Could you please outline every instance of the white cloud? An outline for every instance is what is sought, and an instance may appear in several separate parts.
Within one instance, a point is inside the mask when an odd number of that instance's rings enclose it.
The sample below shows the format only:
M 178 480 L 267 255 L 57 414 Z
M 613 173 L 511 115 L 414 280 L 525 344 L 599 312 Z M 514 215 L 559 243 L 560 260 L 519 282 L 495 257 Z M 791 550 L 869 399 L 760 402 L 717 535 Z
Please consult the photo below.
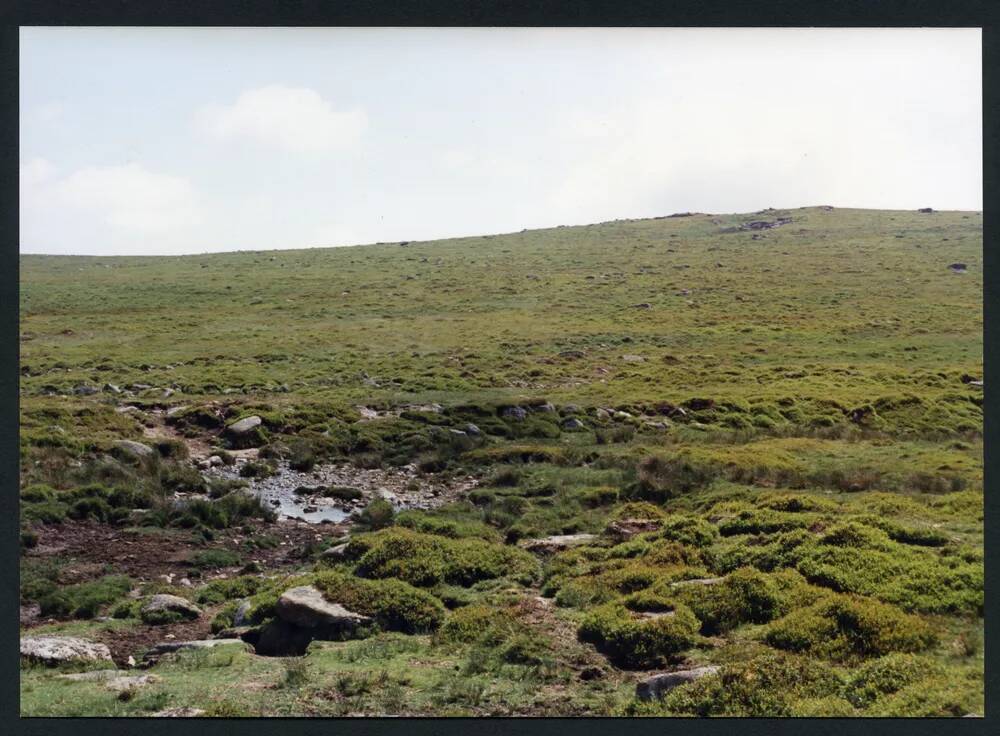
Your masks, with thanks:
M 44 158 L 36 157 L 29 161 L 20 165 L 19 170 L 19 181 L 22 197 L 28 191 L 43 184 L 51 178 L 55 170 L 54 166 Z
M 232 105 L 211 105 L 201 109 L 196 116 L 196 128 L 219 140 L 248 139 L 294 153 L 321 153 L 351 148 L 358 142 L 367 124 L 367 115 L 361 107 L 339 112 L 316 91 L 308 88 L 293 88 L 277 85 L 271 85 L 243 92 Z
M 113 227 L 136 232 L 160 232 L 198 223 L 200 215 L 194 188 L 186 178 L 152 172 L 135 163 L 119 166 L 91 167 L 81 169 L 54 183 L 50 193 L 54 204 L 61 205 L 98 217 Z

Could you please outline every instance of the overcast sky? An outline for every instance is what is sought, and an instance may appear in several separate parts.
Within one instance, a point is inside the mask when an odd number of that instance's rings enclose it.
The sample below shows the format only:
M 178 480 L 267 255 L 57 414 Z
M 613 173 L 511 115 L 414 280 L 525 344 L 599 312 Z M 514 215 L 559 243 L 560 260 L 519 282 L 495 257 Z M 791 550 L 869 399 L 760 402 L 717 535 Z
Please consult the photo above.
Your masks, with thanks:
M 162 254 L 340 245 L 474 235 L 692 211 L 721 213 L 822 204 L 875 208 L 982 209 L 980 30 L 480 29 L 157 29 L 33 28 L 21 30 L 20 74 L 21 252 L 87 254 Z

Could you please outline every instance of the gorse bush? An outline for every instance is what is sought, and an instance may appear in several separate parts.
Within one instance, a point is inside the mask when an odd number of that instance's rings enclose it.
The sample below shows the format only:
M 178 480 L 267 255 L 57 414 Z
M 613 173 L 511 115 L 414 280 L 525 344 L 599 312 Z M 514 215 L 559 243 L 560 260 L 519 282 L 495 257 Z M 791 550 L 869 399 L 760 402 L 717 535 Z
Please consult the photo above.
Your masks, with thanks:
M 395 509 L 389 501 L 380 498 L 372 501 L 360 512 L 357 515 L 357 523 L 361 528 L 374 531 L 388 527 L 393 523 L 395 516 Z
M 815 660 L 772 650 L 723 666 L 719 673 L 701 678 L 690 684 L 670 691 L 660 704 L 655 704 L 646 712 L 677 715 L 747 717 L 778 717 L 796 715 L 800 701 L 827 698 L 839 700 L 843 683 L 834 670 Z M 829 713 L 829 704 L 822 712 Z
M 797 652 L 803 652 L 840 661 L 850 661 L 881 656 L 895 652 L 916 652 L 927 648 L 936 642 L 936 637 L 927 623 L 915 616 L 904 613 L 894 606 L 855 596 L 830 594 L 813 605 L 796 610 L 771 625 L 765 635 L 765 642 L 777 648 Z
M 357 560 L 357 573 L 363 576 L 374 578 L 397 578 L 418 586 L 428 587 L 443 582 L 467 586 L 481 580 L 506 577 L 530 583 L 539 573 L 538 563 L 533 556 L 522 550 L 473 538 L 454 539 L 416 532 L 403 528 L 394 528 L 353 538 L 347 548 L 348 556 Z
M 196 602 L 203 604 L 218 604 L 229 600 L 247 598 L 257 593 L 267 585 L 267 581 L 262 578 L 251 576 L 240 576 L 232 578 L 225 578 L 213 580 L 199 590 L 196 596 Z
M 659 534 L 662 538 L 672 540 L 688 546 L 702 548 L 707 547 L 715 542 L 719 536 L 718 528 L 700 517 L 674 514 L 670 516 L 665 520 L 660 528 Z
M 867 708 L 879 698 L 885 695 L 894 693 L 927 677 L 941 674 L 941 667 L 932 661 L 909 654 L 893 653 L 883 657 L 869 661 L 852 671 L 845 690 L 846 697 L 857 707 Z
M 705 634 L 716 634 L 724 632 L 746 623 L 765 624 L 789 611 L 791 596 L 787 589 L 793 586 L 806 584 L 794 571 L 791 578 L 786 574 L 765 574 L 751 568 L 744 568 L 731 573 L 720 583 L 712 585 L 684 584 L 676 586 L 676 597 L 690 607 L 701 623 L 701 631 Z
M 596 607 L 585 616 L 578 630 L 581 640 L 593 643 L 599 650 L 624 667 L 646 668 L 658 666 L 668 661 L 673 656 L 689 648 L 698 640 L 699 621 L 689 609 L 681 604 L 675 604 L 671 611 L 661 611 L 651 615 L 631 611 L 621 602 L 613 602 Z

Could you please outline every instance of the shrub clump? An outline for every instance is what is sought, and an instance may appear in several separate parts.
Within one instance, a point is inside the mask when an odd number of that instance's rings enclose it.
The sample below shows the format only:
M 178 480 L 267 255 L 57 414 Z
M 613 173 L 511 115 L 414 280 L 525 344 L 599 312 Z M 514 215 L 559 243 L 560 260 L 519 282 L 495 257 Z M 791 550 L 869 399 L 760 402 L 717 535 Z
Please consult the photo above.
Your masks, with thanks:
M 131 590 L 132 580 L 125 575 L 107 575 L 92 581 L 72 585 L 52 590 L 38 599 L 42 616 L 67 616 L 86 619 L 95 617 L 103 607 L 119 599 Z
M 432 586 L 441 582 L 469 586 L 481 580 L 506 577 L 529 583 L 537 577 L 539 570 L 538 562 L 533 556 L 522 550 L 473 538 L 453 539 L 413 531 L 403 528 L 393 528 L 353 538 L 347 548 L 348 556 L 358 560 L 356 573 L 369 578 L 396 578 L 421 587 Z
M 717 528 L 701 517 L 677 514 L 669 516 L 664 522 L 659 533 L 662 538 L 672 540 L 682 544 L 700 548 L 708 547 L 718 539 L 719 533 Z
M 797 652 L 803 652 L 840 661 L 853 661 L 886 655 L 895 652 L 913 652 L 923 650 L 935 643 L 936 637 L 928 625 L 918 617 L 905 613 L 894 606 L 873 600 L 851 595 L 831 594 L 812 605 L 794 611 L 771 625 L 765 635 L 765 642 L 777 648 Z
M 839 697 L 843 684 L 833 668 L 808 658 L 771 650 L 724 666 L 716 673 L 671 691 L 656 709 L 669 714 L 698 716 L 761 717 L 785 717 L 800 714 L 802 701 L 830 700 L 823 709 L 826 715 L 839 704 L 846 711 L 850 706 Z
M 674 655 L 691 647 L 698 639 L 699 622 L 690 609 L 682 604 L 674 603 L 671 611 L 660 611 L 651 615 L 632 611 L 621 600 L 598 606 L 586 615 L 578 630 L 581 640 L 592 643 L 610 658 L 625 667 L 644 668 L 660 666 L 666 662 Z
M 787 613 L 789 606 L 786 588 L 796 584 L 805 585 L 805 581 L 797 573 L 791 572 L 793 578 L 781 573 L 773 574 L 762 573 L 752 568 L 742 568 L 730 574 L 720 583 L 712 585 L 684 585 L 677 588 L 677 597 L 689 606 L 701 622 L 703 634 L 712 635 L 731 630 L 743 624 L 765 624 Z
M 337 602 L 354 612 L 373 617 L 381 628 L 412 634 L 432 632 L 440 626 L 444 618 L 445 608 L 437 598 L 400 580 L 363 580 L 334 571 L 320 573 L 316 576 L 314 584 L 329 600 Z
M 869 661 L 854 670 L 848 681 L 845 691 L 846 697 L 857 707 L 866 708 L 884 695 L 895 693 L 927 676 L 940 674 L 940 667 L 925 659 L 919 659 L 911 654 L 894 653 Z

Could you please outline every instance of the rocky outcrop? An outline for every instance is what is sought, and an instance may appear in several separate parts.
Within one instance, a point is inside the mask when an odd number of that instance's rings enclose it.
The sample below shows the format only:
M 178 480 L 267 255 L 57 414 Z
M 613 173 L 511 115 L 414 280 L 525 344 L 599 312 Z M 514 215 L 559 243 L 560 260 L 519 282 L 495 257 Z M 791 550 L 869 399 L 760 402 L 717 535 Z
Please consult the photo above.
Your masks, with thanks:
M 350 611 L 339 604 L 327 601 L 319 590 L 312 586 L 301 586 L 285 591 L 279 598 L 275 609 L 278 617 L 287 623 L 304 628 L 314 628 L 331 626 L 348 627 L 372 622 L 369 617 Z
M 331 547 L 325 550 L 321 553 L 320 558 L 329 562 L 339 562 L 345 560 L 348 543 L 346 542 Z
M 261 445 L 264 441 L 261 431 L 263 422 L 260 416 L 252 415 L 232 423 L 225 428 L 224 435 L 230 446 L 235 449 L 245 449 Z
M 642 700 L 650 700 L 656 698 L 662 698 L 666 693 L 679 686 L 693 682 L 705 676 L 716 674 L 719 668 L 714 666 L 705 666 L 691 669 L 654 675 L 639 682 L 636 686 L 636 697 Z
M 108 647 L 104 644 L 77 637 L 59 636 L 29 636 L 20 639 L 20 657 L 25 660 L 50 666 L 54 666 L 65 663 L 78 663 L 112 661 L 111 653 Z

